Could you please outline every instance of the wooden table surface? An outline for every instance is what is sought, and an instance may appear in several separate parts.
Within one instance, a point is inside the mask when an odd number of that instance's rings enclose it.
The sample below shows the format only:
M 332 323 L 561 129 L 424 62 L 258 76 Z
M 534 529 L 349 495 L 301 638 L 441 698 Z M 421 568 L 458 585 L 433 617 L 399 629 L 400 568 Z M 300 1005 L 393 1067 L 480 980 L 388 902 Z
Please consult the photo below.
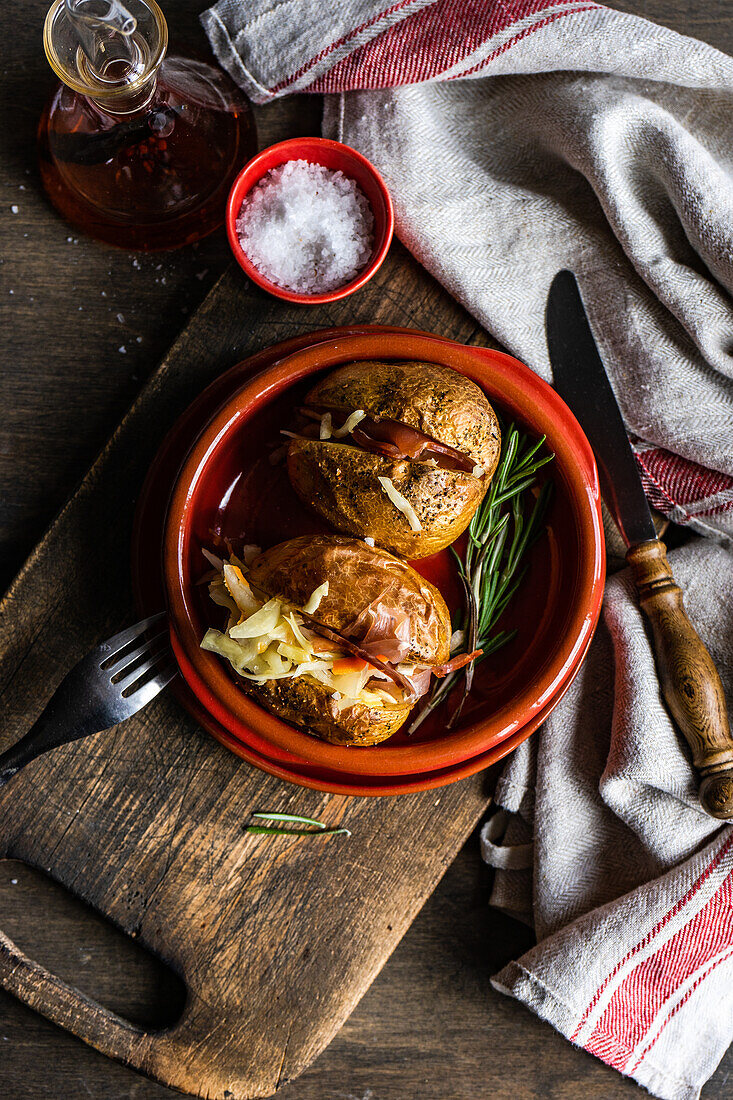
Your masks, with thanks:
M 86 239 L 55 216 L 40 190 L 35 160 L 35 126 L 53 79 L 42 52 L 41 31 L 47 0 L 30 0 L 2 7 L 2 156 L 0 160 L 0 338 L 3 347 L 0 387 L 0 586 L 5 587 L 111 432 L 160 357 L 230 260 L 223 232 L 179 252 L 146 256 L 111 250 Z M 487 908 L 491 874 L 481 863 L 475 836 L 468 844 L 346 1026 L 314 1066 L 280 1093 L 284 1100 L 472 1100 L 491 1096 L 525 1098 L 614 1098 L 638 1094 L 638 1088 L 591 1057 L 576 1050 L 520 1006 L 490 989 L 489 976 L 533 942 L 529 930 Z M 163 1021 L 174 1012 L 182 996 L 176 980 L 135 947 L 21 864 L 0 863 L 0 926 L 31 954 L 115 1010 L 136 1019 Z M 28 1098 L 151 1100 L 174 1094 L 107 1060 L 0 993 L 0 1096 L 9 1100 Z M 728 0 L 626 0 L 618 5 L 732 52 L 733 28 Z M 319 100 L 303 96 L 256 110 L 261 144 L 319 130 Z M 165 6 L 173 46 L 206 48 L 196 17 L 203 0 L 169 0 Z M 703 1093 L 706 1100 L 733 1098 L 733 1056 L 728 1055 Z

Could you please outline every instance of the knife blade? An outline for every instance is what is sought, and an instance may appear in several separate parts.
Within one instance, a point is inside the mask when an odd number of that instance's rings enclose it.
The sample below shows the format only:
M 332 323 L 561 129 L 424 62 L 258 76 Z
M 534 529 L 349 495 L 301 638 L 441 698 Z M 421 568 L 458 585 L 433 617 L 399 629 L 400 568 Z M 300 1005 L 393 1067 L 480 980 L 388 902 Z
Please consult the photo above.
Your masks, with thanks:
M 691 748 L 693 763 L 701 771 L 700 800 L 707 812 L 720 819 L 733 820 L 733 744 L 722 684 L 711 656 L 686 614 L 681 591 L 672 574 L 663 543 L 658 541 L 633 454 L 616 399 L 602 363 L 573 272 L 563 270 L 556 275 L 549 290 L 546 318 L 547 342 L 556 388 L 578 419 L 596 455 L 603 495 L 629 548 L 626 556 L 638 590 L 641 607 L 649 619 L 662 692 L 672 716 Z
M 548 346 L 556 389 L 571 408 L 592 445 L 597 462 L 603 495 L 628 547 L 657 538 L 656 531 L 642 485 L 636 462 L 616 399 L 598 351 L 574 274 L 564 269 L 553 278 L 548 298 L 546 322 Z

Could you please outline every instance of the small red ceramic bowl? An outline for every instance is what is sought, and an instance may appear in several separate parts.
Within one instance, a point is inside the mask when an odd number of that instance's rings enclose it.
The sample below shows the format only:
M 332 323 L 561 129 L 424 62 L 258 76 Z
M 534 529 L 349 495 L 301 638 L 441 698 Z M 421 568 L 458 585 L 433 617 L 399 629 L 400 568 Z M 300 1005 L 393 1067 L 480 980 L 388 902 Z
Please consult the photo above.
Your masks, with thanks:
M 400 776 L 448 768 L 488 752 L 515 735 L 554 704 L 577 671 L 598 619 L 603 591 L 604 550 L 598 482 L 592 452 L 575 418 L 555 392 L 527 367 L 503 353 L 467 347 L 421 333 L 372 333 L 325 340 L 284 357 L 250 379 L 210 419 L 183 463 L 170 499 L 164 542 L 164 577 L 179 663 L 191 690 L 212 718 L 242 743 L 296 770 L 305 765 L 353 775 Z M 479 384 L 506 420 L 514 420 L 535 436 L 545 435 L 555 458 L 551 468 L 555 493 L 547 518 L 548 536 L 533 548 L 526 582 L 505 614 L 504 628 L 517 627 L 517 637 L 478 668 L 473 695 L 459 727 L 448 734 L 438 718 L 408 739 L 403 732 L 372 748 L 352 748 L 328 744 L 266 712 L 244 693 L 234 674 L 219 656 L 200 650 L 199 642 L 218 614 L 199 581 L 208 568 L 200 550 L 211 545 L 211 531 L 267 546 L 291 537 L 324 529 L 297 501 L 283 468 L 268 463 L 268 446 L 320 374 L 350 360 L 384 359 L 433 362 L 454 368 Z M 458 586 L 447 552 L 413 564 L 440 588 L 449 604 L 457 602 Z
M 384 181 L 370 162 L 355 150 L 339 142 L 315 137 L 293 138 L 266 148 L 251 160 L 238 175 L 231 189 L 227 203 L 226 218 L 227 235 L 234 257 L 250 279 L 272 295 L 289 302 L 315 305 L 335 301 L 353 293 L 364 285 L 375 273 L 384 261 L 393 236 L 394 218 L 392 202 Z M 251 262 L 241 246 L 236 225 L 245 198 L 261 179 L 272 169 L 292 160 L 305 160 L 334 171 L 339 170 L 358 184 L 369 202 L 374 219 L 374 243 L 371 258 L 355 279 L 333 290 L 319 294 L 300 293 L 289 290 L 270 281 Z

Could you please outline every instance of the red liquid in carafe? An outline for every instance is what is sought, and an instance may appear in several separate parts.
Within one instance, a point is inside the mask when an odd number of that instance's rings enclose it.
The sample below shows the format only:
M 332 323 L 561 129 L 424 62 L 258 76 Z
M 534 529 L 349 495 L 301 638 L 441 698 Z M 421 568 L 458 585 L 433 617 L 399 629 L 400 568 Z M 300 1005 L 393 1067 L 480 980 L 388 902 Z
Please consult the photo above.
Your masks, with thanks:
M 233 85 L 229 96 L 224 77 L 209 65 L 177 58 L 167 58 L 161 67 L 153 97 L 145 107 L 131 115 L 110 115 L 88 98 L 60 84 L 45 108 L 39 127 L 40 172 L 51 202 L 65 218 L 93 237 L 124 248 L 147 250 L 174 248 L 202 238 L 222 224 L 229 187 L 239 170 L 256 151 L 256 132 L 249 105 Z

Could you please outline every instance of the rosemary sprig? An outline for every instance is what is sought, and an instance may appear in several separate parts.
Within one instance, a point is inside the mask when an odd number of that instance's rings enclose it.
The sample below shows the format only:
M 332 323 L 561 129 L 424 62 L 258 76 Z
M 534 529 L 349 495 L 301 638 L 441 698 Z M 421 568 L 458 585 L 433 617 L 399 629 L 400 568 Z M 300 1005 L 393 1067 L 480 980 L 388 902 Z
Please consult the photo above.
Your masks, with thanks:
M 244 831 L 253 834 L 308 836 L 331 836 L 341 834 L 351 836 L 351 831 L 344 827 L 328 827 L 320 821 L 303 816 L 277 812 L 269 813 L 257 812 L 251 814 L 252 818 L 295 824 L 302 824 L 315 826 L 311 829 L 296 829 L 248 824 Z
M 445 701 L 462 679 L 463 685 L 461 696 L 446 726 L 450 730 L 459 719 L 473 682 L 475 665 L 511 640 L 517 632 L 504 630 L 493 634 L 495 625 L 522 582 L 526 572 L 526 554 L 542 533 L 544 516 L 551 496 L 551 483 L 547 482 L 536 496 L 527 515 L 528 491 L 535 489 L 538 471 L 553 459 L 553 454 L 539 454 L 545 440 L 544 436 L 532 444 L 512 423 L 504 432 L 500 460 L 492 482 L 468 529 L 466 549 L 463 558 L 451 547 L 464 594 L 464 602 L 458 627 L 462 633 L 463 645 L 452 656 L 481 649 L 483 654 L 464 667 L 436 682 L 430 695 L 408 730 L 409 735 Z

